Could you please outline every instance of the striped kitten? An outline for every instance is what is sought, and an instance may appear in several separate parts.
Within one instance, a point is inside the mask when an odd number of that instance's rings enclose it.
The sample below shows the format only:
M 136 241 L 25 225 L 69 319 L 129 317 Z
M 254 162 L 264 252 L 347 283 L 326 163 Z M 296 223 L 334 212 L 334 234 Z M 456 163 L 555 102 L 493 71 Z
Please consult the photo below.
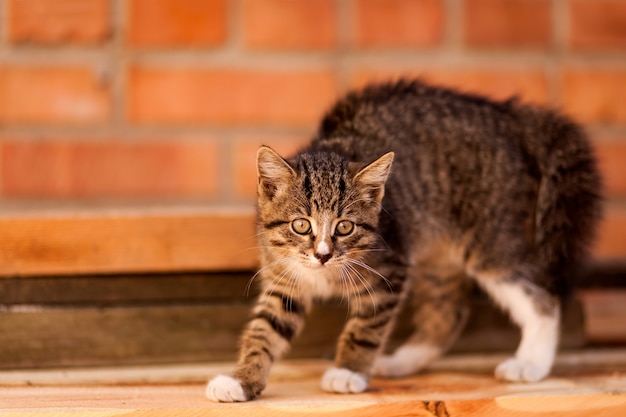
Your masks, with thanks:
M 322 376 L 321 387 L 329 392 L 356 393 L 367 389 L 369 375 L 397 377 L 417 372 L 446 351 L 460 331 L 468 314 L 465 300 L 469 282 L 478 284 L 521 328 L 522 338 L 515 355 L 495 368 L 496 378 L 509 381 L 537 381 L 548 375 L 555 355 L 559 330 L 559 302 L 555 291 L 583 256 L 600 214 L 599 177 L 589 143 L 580 128 L 560 114 L 512 101 L 499 102 L 413 81 L 370 86 L 339 101 L 327 114 L 309 148 L 286 160 L 266 146 L 258 150 L 258 225 L 260 238 L 262 293 L 242 336 L 239 360 L 232 376 L 216 376 L 207 386 L 207 396 L 214 401 L 249 401 L 264 390 L 271 364 L 288 350 L 291 341 L 303 329 L 304 317 L 315 299 L 338 297 L 348 300 L 351 314 L 339 339 L 334 366 Z M 391 356 L 381 354 L 399 309 L 407 300 L 415 303 L 415 333 Z

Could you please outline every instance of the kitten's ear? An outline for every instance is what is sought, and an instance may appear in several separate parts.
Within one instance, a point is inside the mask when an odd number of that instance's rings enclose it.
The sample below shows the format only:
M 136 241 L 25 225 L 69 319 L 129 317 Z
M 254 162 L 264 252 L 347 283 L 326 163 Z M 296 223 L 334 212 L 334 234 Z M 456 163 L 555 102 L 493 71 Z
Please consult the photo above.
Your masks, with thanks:
M 272 199 L 278 191 L 285 187 L 289 181 L 295 178 L 296 174 L 292 167 L 280 156 L 272 149 L 266 146 L 261 146 L 257 152 L 257 165 L 258 187 L 259 196 L 263 196 Z
M 388 152 L 363 168 L 355 175 L 355 183 L 366 191 L 372 199 L 378 203 L 382 201 L 384 194 L 384 187 L 389 174 L 394 157 L 394 152 Z

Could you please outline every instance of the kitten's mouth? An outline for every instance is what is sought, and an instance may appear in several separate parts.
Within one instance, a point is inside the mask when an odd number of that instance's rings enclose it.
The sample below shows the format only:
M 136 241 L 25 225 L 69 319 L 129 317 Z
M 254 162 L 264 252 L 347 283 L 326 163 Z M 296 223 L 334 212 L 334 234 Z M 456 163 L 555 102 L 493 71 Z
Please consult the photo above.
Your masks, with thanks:
M 316 257 L 311 257 L 307 259 L 307 262 L 305 262 L 305 266 L 311 269 L 317 270 L 326 269 L 329 264 L 329 260 L 322 260 Z
M 318 270 L 327 268 L 326 267 L 326 265 L 316 261 L 314 262 L 309 262 L 307 265 L 309 268 Z

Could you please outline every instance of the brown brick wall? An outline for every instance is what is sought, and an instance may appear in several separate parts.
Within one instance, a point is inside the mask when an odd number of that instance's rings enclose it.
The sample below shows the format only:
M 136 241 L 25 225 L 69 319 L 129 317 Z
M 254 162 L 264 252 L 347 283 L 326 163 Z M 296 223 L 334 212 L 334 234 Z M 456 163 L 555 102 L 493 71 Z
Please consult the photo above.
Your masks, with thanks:
M 626 1 L 618 0 L 126 0 L 0 0 L 0 199 L 39 199 L 202 200 L 215 205 L 249 205 L 254 201 L 254 152 L 260 143 L 268 144 L 289 153 L 309 138 L 323 112 L 340 93 L 371 81 L 408 74 L 501 98 L 516 94 L 528 101 L 555 105 L 585 123 L 593 138 L 605 177 L 608 211 L 595 252 L 600 256 L 626 256 Z

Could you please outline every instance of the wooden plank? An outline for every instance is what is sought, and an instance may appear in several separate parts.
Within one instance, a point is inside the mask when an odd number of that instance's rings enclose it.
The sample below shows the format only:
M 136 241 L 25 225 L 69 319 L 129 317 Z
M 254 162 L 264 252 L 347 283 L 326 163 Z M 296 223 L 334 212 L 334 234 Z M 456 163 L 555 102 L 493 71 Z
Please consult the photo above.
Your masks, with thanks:
M 253 268 L 256 262 L 254 214 L 252 210 L 237 210 L 219 211 L 179 208 L 157 209 L 112 209 L 30 212 L 21 215 L 13 212 L 0 216 L 0 277 L 35 275 L 105 273 L 197 271 L 208 270 L 236 270 Z
M 24 308 L 0 313 L 0 367 L 5 369 L 68 366 L 170 362 L 179 361 L 224 360 L 234 358 L 237 334 L 248 313 L 247 306 L 222 306 L 123 307 L 115 308 L 66 308 L 50 309 Z
M 626 375 L 618 372 L 599 374 L 579 368 L 565 378 L 557 375 L 537 383 L 521 384 L 502 383 L 494 379 L 491 372 L 473 374 L 460 371 L 436 371 L 399 379 L 372 379 L 369 389 L 363 394 L 341 395 L 324 393 L 319 388 L 319 378 L 330 363 L 326 361 L 286 361 L 277 364 L 272 370 L 268 387 L 258 399 L 250 403 L 230 404 L 218 404 L 208 401 L 204 396 L 205 380 L 211 376 L 231 369 L 233 364 L 202 366 L 194 372 L 194 382 L 163 380 L 141 381 L 141 367 L 134 370 L 137 375 L 135 382 L 113 382 L 111 373 L 96 370 L 89 386 L 82 383 L 53 385 L 32 384 L 27 386 L 0 386 L 0 396 L 2 400 L 2 414 L 14 417 L 47 415 L 64 416 L 152 416 L 157 417 L 174 414 L 178 416 L 290 416 L 303 414 L 339 417 L 364 416 L 534 416 L 587 416 L 591 415 L 622 416 L 626 414 Z M 170 375 L 176 374 L 175 369 L 170 369 Z
M 235 362 L 195 362 L 197 363 L 154 364 L 150 365 L 62 368 L 44 369 L 6 370 L 0 371 L 0 387 L 17 386 L 58 386 L 71 385 L 76 386 L 162 384 L 190 384 L 207 382 L 207 376 L 230 373 L 234 368 Z M 591 349 L 558 352 L 551 375 L 552 379 L 593 375 L 626 373 L 626 347 Z M 423 373 L 440 373 L 477 374 L 490 375 L 499 363 L 510 357 L 510 353 L 453 353 L 442 357 L 431 364 Z M 271 377 L 273 381 L 293 379 L 294 375 L 307 376 L 321 373 L 331 362 L 330 360 L 312 359 L 284 359 L 275 362 L 272 368 Z
M 363 397 L 369 399 L 338 401 L 336 394 L 317 395 L 314 402 L 299 399 L 291 402 L 267 403 L 256 402 L 239 404 L 216 404 L 198 398 L 202 387 L 194 386 L 188 387 L 167 386 L 163 387 L 138 387 L 122 389 L 106 388 L 90 391 L 100 399 L 95 401 L 79 388 L 50 390 L 30 389 L 32 395 L 43 398 L 69 396 L 66 401 L 50 400 L 51 404 L 65 404 L 57 408 L 53 405 L 12 407 L 1 414 L 8 417 L 67 416 L 100 417 L 162 417 L 174 415 L 181 417 L 237 417 L 244 416 L 267 417 L 288 417 L 311 414 L 328 417 L 363 417 L 396 416 L 431 417 L 436 416 L 463 417 L 530 417 L 535 416 L 566 417 L 585 417 L 598 415 L 610 417 L 622 417 L 626 412 L 626 394 L 601 394 L 513 396 L 502 395 L 495 398 L 479 399 L 429 400 L 412 400 L 405 397 L 389 396 L 386 401 L 378 403 L 375 396 Z M 7 395 L 24 395 L 11 389 Z M 35 400 L 34 404 L 41 404 L 42 400 Z M 168 399 L 174 393 L 176 400 Z M 133 404 L 134 408 L 129 408 L 126 404 Z M 289 391 L 283 386 L 283 393 Z M 136 396 L 131 398 L 130 391 Z
M 0 368 L 6 369 L 75 366 L 233 360 L 236 356 L 239 335 L 250 314 L 250 308 L 247 304 L 222 305 L 169 305 L 133 307 L 43 308 L 29 306 L 0 311 Z M 336 338 L 343 324 L 346 312 L 330 306 L 315 311 L 308 323 L 307 329 L 292 347 L 291 357 L 331 357 L 334 350 Z
M 123 275 L 55 276 L 10 278 L 0 279 L 0 305 L 8 306 L 17 305 L 61 306 L 101 306 L 124 305 L 213 303 L 248 302 L 254 299 L 258 291 L 257 285 L 250 281 L 254 273 L 244 272 L 174 273 Z
M 615 288 L 626 287 L 626 259 L 614 261 L 601 261 L 589 262 L 577 271 L 575 275 L 571 277 L 571 282 L 572 287 L 578 290 L 583 289 L 595 289 L 604 288 L 610 291 Z
M 589 289 L 580 291 L 576 294 L 582 303 L 585 314 L 585 330 L 591 340 L 598 342 L 611 343 L 626 343 L 626 326 L 625 322 L 626 316 L 626 289 L 620 288 L 612 289 Z
M 3 202 L 0 208 L 0 277 L 47 275 L 90 274 L 238 270 L 254 268 L 257 263 L 255 220 L 254 210 L 251 206 L 219 209 L 208 205 L 183 205 L 127 206 L 121 205 L 98 207 L 75 206 L 53 207 L 49 205 L 13 205 Z M 596 245 L 596 254 L 603 259 L 617 259 L 621 264 L 622 275 L 624 271 L 623 255 L 619 257 L 624 238 L 604 231 Z
M 0 310 L 0 369 L 101 365 L 231 360 L 235 358 L 239 334 L 249 317 L 250 303 L 233 302 L 182 305 L 167 303 L 160 304 L 95 306 L 71 307 L 47 307 L 27 305 L 17 305 Z M 478 303 L 465 330 L 453 348 L 452 352 L 487 352 L 504 351 L 513 352 L 519 340 L 519 330 L 489 303 Z M 347 317 L 346 308 L 335 303 L 328 303 L 315 308 L 307 320 L 302 334 L 295 340 L 289 358 L 332 358 L 338 337 Z M 580 347 L 585 342 L 580 319 L 580 309 L 575 304 L 564 311 L 565 325 L 562 330 L 561 347 L 569 349 Z M 389 346 L 398 346 L 412 332 L 410 309 L 399 317 L 397 327 Z

